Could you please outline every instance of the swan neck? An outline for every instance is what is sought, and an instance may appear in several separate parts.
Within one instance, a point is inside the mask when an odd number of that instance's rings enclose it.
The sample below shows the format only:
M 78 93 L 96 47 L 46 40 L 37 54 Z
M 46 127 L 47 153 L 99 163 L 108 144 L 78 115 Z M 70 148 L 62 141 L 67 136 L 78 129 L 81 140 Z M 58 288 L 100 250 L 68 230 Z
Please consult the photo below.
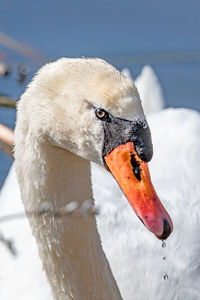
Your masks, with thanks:
M 29 217 L 30 224 L 38 245 L 40 256 L 55 298 L 58 300 L 70 299 L 83 300 L 93 299 L 100 300 L 120 300 L 121 298 L 118 288 L 102 249 L 100 238 L 96 226 L 96 221 L 94 216 L 75 217 L 70 216 L 58 217 L 52 217 L 47 214 L 39 217 Z M 40 154 L 39 159 L 33 152 L 34 161 L 30 161 L 30 154 L 33 149 L 29 149 L 29 161 L 23 175 L 27 183 L 21 187 L 22 196 L 26 211 L 36 210 L 41 206 L 44 201 L 50 202 L 53 208 L 57 210 L 72 201 L 76 201 L 79 205 L 87 199 L 92 199 L 90 164 L 89 162 L 67 151 L 51 145 L 37 145 L 37 150 Z

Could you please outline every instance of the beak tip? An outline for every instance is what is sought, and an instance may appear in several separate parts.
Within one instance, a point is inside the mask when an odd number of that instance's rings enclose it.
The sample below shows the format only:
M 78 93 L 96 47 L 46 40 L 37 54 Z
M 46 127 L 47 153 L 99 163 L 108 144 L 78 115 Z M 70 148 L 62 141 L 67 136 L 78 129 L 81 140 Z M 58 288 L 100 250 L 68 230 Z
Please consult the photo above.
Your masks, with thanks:
M 161 236 L 157 236 L 157 238 L 163 240 L 167 239 L 172 232 L 173 229 L 169 222 L 165 217 L 163 220 L 163 232 Z

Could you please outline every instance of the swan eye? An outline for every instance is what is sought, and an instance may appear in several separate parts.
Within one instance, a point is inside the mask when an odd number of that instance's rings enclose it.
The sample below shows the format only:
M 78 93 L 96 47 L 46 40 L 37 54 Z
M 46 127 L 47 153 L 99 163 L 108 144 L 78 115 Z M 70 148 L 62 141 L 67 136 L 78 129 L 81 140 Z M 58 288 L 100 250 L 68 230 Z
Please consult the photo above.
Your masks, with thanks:
M 95 112 L 97 117 L 102 120 L 104 120 L 108 117 L 108 113 L 103 109 L 101 108 L 97 108 Z

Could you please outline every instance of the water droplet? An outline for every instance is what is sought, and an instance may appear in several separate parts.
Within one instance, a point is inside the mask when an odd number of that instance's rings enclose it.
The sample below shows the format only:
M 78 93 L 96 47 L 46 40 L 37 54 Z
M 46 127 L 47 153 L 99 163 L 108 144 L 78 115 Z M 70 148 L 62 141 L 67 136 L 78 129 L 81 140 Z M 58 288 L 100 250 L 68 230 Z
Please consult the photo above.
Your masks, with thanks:
M 82 204 L 80 209 L 81 213 L 81 216 L 85 216 L 88 215 L 88 212 L 92 205 L 93 205 L 93 201 L 90 199 L 85 200 Z
M 163 240 L 162 242 L 162 247 L 165 248 L 166 246 L 166 244 Z
M 164 279 L 164 280 L 168 280 L 168 276 L 165 272 Z
M 39 208 L 37 213 L 39 214 L 37 215 L 40 215 L 48 213 L 52 210 L 52 204 L 48 201 L 44 201 L 44 202 L 40 204 Z
M 167 257 L 163 257 L 163 260 L 166 261 L 167 259 Z
M 72 201 L 68 203 L 63 207 L 63 210 L 66 211 L 64 212 L 69 214 L 73 212 L 77 209 L 78 206 L 78 203 L 76 201 Z

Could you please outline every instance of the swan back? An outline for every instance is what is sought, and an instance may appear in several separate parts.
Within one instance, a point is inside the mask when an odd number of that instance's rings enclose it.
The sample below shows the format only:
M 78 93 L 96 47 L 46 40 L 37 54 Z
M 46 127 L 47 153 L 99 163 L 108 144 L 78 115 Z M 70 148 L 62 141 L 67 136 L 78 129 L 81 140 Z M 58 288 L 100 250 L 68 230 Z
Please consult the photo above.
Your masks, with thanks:
M 156 111 L 161 110 L 164 108 L 164 99 L 162 89 L 160 85 L 159 81 L 151 66 L 144 66 L 142 70 L 140 75 L 136 78 L 135 82 L 136 88 L 137 86 L 142 101 L 142 105 L 145 113 L 147 115 L 151 113 Z

